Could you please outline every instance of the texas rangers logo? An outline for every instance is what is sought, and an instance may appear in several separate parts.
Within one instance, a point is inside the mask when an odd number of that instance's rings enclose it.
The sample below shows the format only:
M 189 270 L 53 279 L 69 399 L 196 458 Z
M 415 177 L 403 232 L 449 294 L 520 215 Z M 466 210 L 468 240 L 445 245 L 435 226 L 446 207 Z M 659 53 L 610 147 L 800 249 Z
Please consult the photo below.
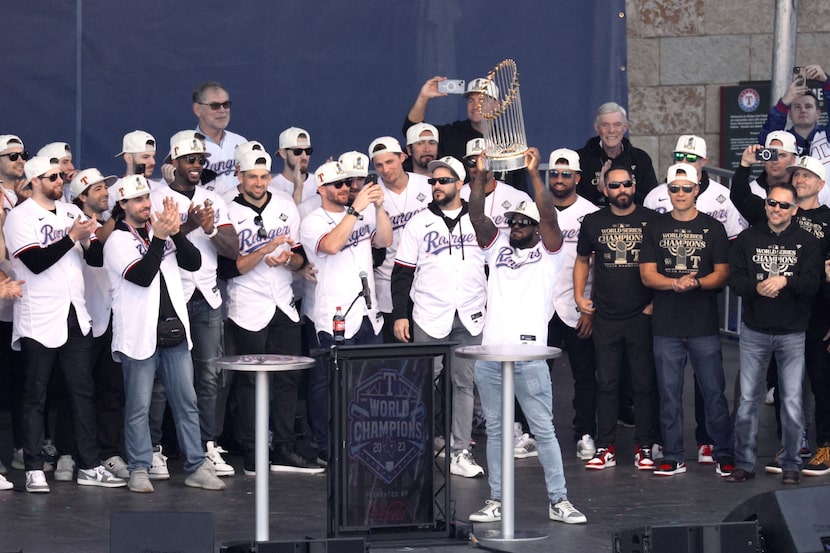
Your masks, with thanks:
M 389 369 L 382 369 L 357 385 L 349 404 L 348 441 L 348 454 L 351 459 L 357 459 L 379 478 L 388 484 L 395 480 L 410 464 L 423 455 L 427 447 L 426 418 L 427 409 L 418 387 L 396 371 Z
M 741 110 L 748 113 L 756 111 L 760 105 L 760 94 L 754 89 L 748 88 L 741 91 L 738 96 L 738 105 Z

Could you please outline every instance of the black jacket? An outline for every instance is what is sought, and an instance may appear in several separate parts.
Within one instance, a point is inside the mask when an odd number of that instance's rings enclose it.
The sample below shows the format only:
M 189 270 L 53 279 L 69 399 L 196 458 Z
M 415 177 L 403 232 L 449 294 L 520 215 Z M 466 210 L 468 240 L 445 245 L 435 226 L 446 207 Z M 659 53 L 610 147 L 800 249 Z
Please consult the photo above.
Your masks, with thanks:
M 580 182 L 577 186 L 577 193 L 601 208 L 607 204 L 606 198 L 597 187 L 603 164 L 609 159 L 600 145 L 600 137 L 596 136 L 588 140 L 584 147 L 578 150 L 582 175 Z M 636 182 L 635 203 L 642 205 L 647 194 L 658 185 L 651 158 L 646 152 L 633 146 L 625 136 L 622 141 L 623 145 L 622 153 L 615 160 L 630 167 L 635 176 Z

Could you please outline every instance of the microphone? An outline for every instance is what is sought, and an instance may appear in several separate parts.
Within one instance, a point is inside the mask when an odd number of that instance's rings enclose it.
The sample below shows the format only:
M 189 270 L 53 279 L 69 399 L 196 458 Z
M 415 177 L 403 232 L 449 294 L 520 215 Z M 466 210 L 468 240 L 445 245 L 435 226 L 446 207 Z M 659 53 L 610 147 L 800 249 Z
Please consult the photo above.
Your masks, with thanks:
M 368 274 L 364 271 L 362 271 L 358 274 L 361 280 L 362 288 L 362 293 L 361 293 L 365 300 L 367 309 L 370 310 L 372 309 L 372 303 L 370 290 L 368 282 Z

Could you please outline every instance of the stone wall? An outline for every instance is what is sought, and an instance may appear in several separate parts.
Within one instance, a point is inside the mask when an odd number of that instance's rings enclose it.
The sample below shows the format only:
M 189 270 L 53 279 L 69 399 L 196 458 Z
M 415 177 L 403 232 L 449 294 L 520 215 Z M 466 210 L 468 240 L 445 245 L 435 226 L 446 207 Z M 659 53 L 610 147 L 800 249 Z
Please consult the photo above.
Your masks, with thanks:
M 771 77 L 774 9 L 775 0 L 626 0 L 630 134 L 633 143 L 651 154 L 660 182 L 664 180 L 677 137 L 682 134 L 696 134 L 705 137 L 711 165 L 717 165 L 719 158 L 720 120 L 720 87 L 746 80 L 767 80 Z M 830 0 L 799 0 L 796 65 L 819 64 L 830 74 Z

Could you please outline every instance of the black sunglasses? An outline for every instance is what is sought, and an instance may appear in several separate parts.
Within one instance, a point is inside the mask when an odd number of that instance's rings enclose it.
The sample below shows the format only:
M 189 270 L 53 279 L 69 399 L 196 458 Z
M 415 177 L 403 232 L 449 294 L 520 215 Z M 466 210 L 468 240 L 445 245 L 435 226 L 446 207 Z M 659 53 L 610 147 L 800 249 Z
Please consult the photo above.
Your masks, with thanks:
M 223 102 L 213 102 L 207 103 L 199 102 L 200 105 L 204 105 L 209 106 L 211 110 L 217 111 L 221 108 L 230 109 L 232 101 L 228 100 Z
M 555 178 L 561 175 L 564 178 L 570 178 L 574 175 L 572 171 L 560 171 L 555 169 L 551 169 L 553 170 L 550 170 L 550 175 Z
M 437 178 L 428 178 L 428 182 L 431 186 L 439 183 L 443 185 L 444 184 L 448 184 L 453 183 L 457 181 L 457 179 L 450 177 L 441 177 Z
M 27 150 L 22 152 L 14 152 L 1 155 L 9 157 L 10 161 L 14 162 L 21 158 L 25 161 L 30 160 L 30 154 Z
M 327 185 L 325 186 L 331 186 L 338 190 L 344 187 L 345 186 L 350 186 L 351 184 L 351 178 L 347 179 L 341 180 L 334 182 L 325 184 Z
M 681 189 L 685 193 L 692 193 L 694 189 L 694 185 L 668 185 L 668 189 L 670 193 L 678 193 Z
M 512 218 L 508 218 L 504 220 L 508 227 L 519 226 L 520 228 L 524 228 L 530 226 L 536 225 L 536 222 L 526 218 L 522 219 Z
M 47 180 L 51 182 L 56 182 L 60 175 L 59 173 L 55 173 L 53 174 L 48 176 L 44 176 L 38 177 L 42 180 Z
M 267 238 L 268 234 L 265 228 L 264 229 L 264 225 L 261 215 L 256 215 L 253 220 L 255 224 L 259 227 L 257 231 L 257 237 L 263 239 Z
M 185 159 L 188 164 L 193 164 L 197 163 L 203 166 L 205 165 L 206 161 L 206 160 L 205 156 L 199 155 L 200 156 L 192 155 L 188 155 Z
M 784 210 L 790 209 L 796 205 L 793 203 L 778 201 L 774 199 L 768 198 L 765 200 L 767 205 L 773 208 L 778 207 Z
M 607 188 L 612 189 L 617 189 L 621 187 L 630 188 L 635 184 L 632 180 L 627 180 L 625 181 L 614 181 L 607 183 Z
M 292 148 L 290 149 L 296 157 L 297 156 L 298 156 L 302 154 L 302 153 L 306 153 L 307 155 L 311 156 L 313 152 L 313 148 L 312 147 L 309 147 L 305 148 Z
M 469 168 L 473 168 L 476 167 L 478 158 L 477 156 L 470 156 L 472 157 L 463 158 L 462 160 L 465 166 Z

